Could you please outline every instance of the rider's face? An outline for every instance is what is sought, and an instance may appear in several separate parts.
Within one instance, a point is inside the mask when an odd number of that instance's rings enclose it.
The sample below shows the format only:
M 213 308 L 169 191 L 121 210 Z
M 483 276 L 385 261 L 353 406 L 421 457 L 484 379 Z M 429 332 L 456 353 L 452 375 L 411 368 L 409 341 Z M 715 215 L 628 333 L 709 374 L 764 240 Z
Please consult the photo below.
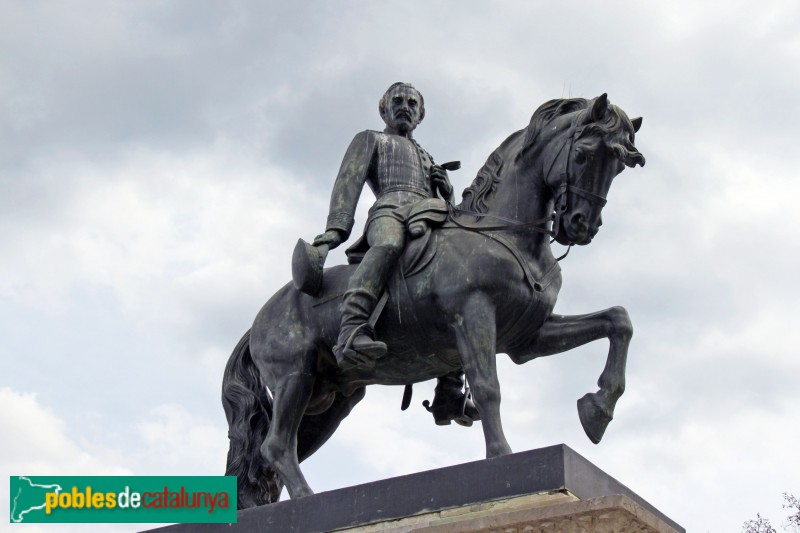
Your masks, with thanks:
M 385 110 L 382 117 L 386 124 L 388 132 L 402 135 L 406 135 L 415 129 L 419 123 L 421 114 L 419 93 L 415 89 L 405 86 L 398 86 L 391 90 L 388 95 L 388 99 Z

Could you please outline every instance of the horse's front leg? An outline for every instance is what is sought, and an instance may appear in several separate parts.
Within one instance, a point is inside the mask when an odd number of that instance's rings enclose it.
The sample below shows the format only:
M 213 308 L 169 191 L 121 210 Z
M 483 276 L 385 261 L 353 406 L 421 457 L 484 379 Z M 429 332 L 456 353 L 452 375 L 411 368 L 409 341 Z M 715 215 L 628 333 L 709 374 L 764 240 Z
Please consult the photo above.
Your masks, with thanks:
M 451 326 L 454 331 L 458 349 L 465 372 L 472 391 L 474 401 L 481 417 L 486 445 L 486 454 L 487 458 L 510 454 L 511 450 L 503 432 L 500 414 L 500 389 L 496 367 L 496 328 L 494 306 L 488 297 L 479 293 L 470 295 L 460 314 L 456 314 L 455 319 Z
M 515 363 L 521 364 L 535 358 L 564 352 L 598 339 L 609 338 L 610 344 L 606 365 L 597 382 L 600 389 L 595 393 L 589 393 L 578 400 L 578 410 L 581 423 L 589 439 L 596 444 L 600 441 L 608 424 L 612 420 L 615 404 L 625 390 L 625 370 L 628 348 L 633 332 L 632 325 L 626 310 L 621 307 L 613 307 L 606 310 L 589 314 L 568 316 L 554 315 L 548 318 L 533 341 L 523 353 L 508 354 Z

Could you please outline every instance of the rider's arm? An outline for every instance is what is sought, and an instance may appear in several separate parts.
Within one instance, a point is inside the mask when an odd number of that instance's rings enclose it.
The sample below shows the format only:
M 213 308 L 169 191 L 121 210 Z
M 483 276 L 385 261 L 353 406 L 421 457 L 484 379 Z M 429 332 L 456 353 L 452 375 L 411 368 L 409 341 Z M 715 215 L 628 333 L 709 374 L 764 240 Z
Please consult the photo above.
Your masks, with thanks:
M 319 236 L 317 240 L 326 235 L 334 236 L 333 231 L 339 234 L 340 239 L 324 239 L 334 247 L 348 238 L 353 228 L 355 212 L 360 195 L 367 178 L 375 147 L 375 141 L 374 132 L 364 131 L 355 136 L 347 150 L 343 160 L 332 191 L 326 229 L 326 233 Z

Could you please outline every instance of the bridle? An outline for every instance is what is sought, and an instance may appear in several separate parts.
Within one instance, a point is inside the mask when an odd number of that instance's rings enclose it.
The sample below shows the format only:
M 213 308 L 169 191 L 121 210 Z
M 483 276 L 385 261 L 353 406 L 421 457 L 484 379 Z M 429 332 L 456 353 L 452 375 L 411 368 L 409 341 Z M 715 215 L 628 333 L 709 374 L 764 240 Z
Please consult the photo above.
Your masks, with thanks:
M 461 229 L 480 232 L 487 231 L 502 231 L 522 229 L 530 229 L 551 236 L 553 243 L 563 224 L 562 217 L 569 209 L 569 197 L 570 193 L 581 196 L 595 206 L 604 207 L 607 202 L 606 198 L 579 187 L 575 184 L 584 179 L 585 169 L 573 179 L 573 174 L 571 170 L 571 154 L 576 140 L 582 133 L 585 126 L 579 126 L 571 133 L 569 142 L 564 142 L 559 149 L 545 174 L 545 181 L 567 146 L 565 169 L 560 173 L 561 184 L 554 192 L 554 212 L 548 216 L 530 222 L 524 223 L 496 215 L 458 208 L 447 200 L 448 220 Z M 507 222 L 507 224 L 492 226 L 473 226 L 461 223 L 455 218 L 459 215 L 467 215 L 482 218 L 491 218 Z M 565 258 L 574 243 L 570 243 L 566 252 L 558 260 Z M 552 221 L 554 226 L 550 230 L 547 224 Z
M 575 184 L 582 180 L 588 167 L 584 167 L 581 173 L 574 178 L 570 168 L 572 159 L 570 155 L 573 151 L 575 140 L 581 136 L 584 126 L 579 126 L 570 134 L 569 148 L 566 153 L 566 162 L 560 174 L 561 184 L 554 192 L 554 218 L 553 235 L 557 235 L 561 229 L 563 222 L 563 216 L 569 209 L 569 194 L 572 193 L 582 197 L 594 206 L 604 207 L 607 202 L 606 198 L 579 187 Z M 567 145 L 566 141 L 558 151 L 544 176 L 546 180 Z

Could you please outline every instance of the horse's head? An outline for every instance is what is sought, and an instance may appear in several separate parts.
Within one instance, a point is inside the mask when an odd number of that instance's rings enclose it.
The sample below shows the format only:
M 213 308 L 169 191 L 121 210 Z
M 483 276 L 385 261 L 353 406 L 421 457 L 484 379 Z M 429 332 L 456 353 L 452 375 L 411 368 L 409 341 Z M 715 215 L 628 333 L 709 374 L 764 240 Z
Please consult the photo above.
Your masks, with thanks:
M 593 100 L 585 101 L 579 110 L 565 114 L 554 119 L 550 129 L 554 134 L 544 154 L 544 169 L 545 180 L 553 194 L 555 206 L 554 238 L 561 244 L 587 245 L 597 233 L 602 223 L 601 212 L 613 179 L 627 166 L 644 165 L 646 160 L 634 147 L 634 137 L 642 122 L 641 118 L 629 119 L 622 109 L 608 103 L 608 97 L 604 94 Z

